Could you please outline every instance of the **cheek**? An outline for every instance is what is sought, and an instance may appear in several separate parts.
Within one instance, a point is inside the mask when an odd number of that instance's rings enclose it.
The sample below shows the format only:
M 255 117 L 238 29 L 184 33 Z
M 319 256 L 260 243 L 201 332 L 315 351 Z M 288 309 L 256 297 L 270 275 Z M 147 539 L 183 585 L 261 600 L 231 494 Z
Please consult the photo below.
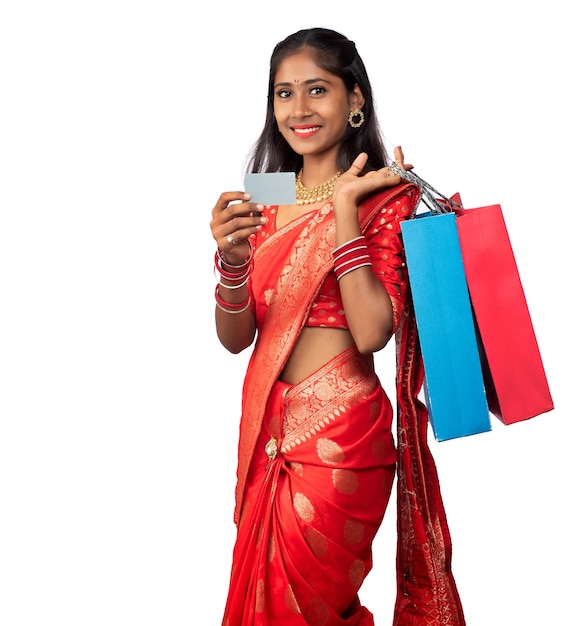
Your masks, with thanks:
M 330 109 L 330 116 L 333 117 L 335 123 L 341 126 L 348 122 L 347 121 L 350 109 L 345 101 L 341 101 L 336 103 L 336 105 Z
M 334 120 L 334 124 L 336 128 L 340 129 L 344 129 L 348 123 L 348 117 L 349 111 L 344 109 L 344 107 L 338 107 L 335 114 Z
M 282 113 L 280 109 L 279 112 L 277 107 L 275 107 L 274 110 L 274 114 L 275 120 L 279 130 L 283 131 L 285 127 L 285 118 Z

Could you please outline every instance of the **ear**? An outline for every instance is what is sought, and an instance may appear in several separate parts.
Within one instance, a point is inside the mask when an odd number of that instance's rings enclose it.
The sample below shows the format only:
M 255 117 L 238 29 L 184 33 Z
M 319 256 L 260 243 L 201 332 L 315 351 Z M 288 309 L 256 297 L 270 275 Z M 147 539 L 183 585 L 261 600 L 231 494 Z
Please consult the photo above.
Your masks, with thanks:
M 357 83 L 353 89 L 349 96 L 349 101 L 351 109 L 352 110 L 362 109 L 365 103 L 365 99 L 362 94 L 360 87 Z

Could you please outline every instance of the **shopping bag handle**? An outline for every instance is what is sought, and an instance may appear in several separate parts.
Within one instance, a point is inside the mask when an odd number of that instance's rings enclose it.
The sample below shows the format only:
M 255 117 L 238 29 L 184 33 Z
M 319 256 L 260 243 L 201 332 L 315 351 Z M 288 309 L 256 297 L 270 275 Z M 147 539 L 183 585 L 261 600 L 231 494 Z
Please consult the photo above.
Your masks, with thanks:
M 420 187 L 421 191 L 420 199 L 413 213 L 415 217 L 420 204 L 423 203 L 432 214 L 454 213 L 460 216 L 464 211 L 459 194 L 456 194 L 452 197 L 448 197 L 440 192 L 423 179 L 417 174 L 409 170 L 405 170 L 399 167 L 394 161 L 388 167 L 401 178 L 415 184 Z

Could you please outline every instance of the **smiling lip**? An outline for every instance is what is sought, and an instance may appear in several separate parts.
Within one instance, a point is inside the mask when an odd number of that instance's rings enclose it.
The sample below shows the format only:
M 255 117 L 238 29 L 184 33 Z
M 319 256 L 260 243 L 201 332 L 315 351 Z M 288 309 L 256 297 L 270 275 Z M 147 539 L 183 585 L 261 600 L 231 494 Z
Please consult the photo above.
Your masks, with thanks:
M 292 126 L 291 129 L 296 136 L 304 138 L 312 136 L 320 130 L 321 126 L 313 125 L 298 125 L 296 126 Z

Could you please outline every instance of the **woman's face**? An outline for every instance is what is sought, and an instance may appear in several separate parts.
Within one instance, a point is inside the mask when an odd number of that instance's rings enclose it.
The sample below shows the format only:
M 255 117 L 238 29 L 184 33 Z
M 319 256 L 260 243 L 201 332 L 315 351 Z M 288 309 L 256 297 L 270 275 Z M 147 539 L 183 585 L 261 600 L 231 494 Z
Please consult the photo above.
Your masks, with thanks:
M 357 85 L 353 92 L 348 93 L 342 79 L 328 72 L 317 65 L 309 52 L 304 50 L 286 57 L 281 63 L 275 75 L 274 86 L 274 112 L 279 130 L 285 139 L 296 153 L 306 157 L 336 158 L 339 143 L 345 132 L 350 111 L 362 107 L 364 103 L 360 89 Z

